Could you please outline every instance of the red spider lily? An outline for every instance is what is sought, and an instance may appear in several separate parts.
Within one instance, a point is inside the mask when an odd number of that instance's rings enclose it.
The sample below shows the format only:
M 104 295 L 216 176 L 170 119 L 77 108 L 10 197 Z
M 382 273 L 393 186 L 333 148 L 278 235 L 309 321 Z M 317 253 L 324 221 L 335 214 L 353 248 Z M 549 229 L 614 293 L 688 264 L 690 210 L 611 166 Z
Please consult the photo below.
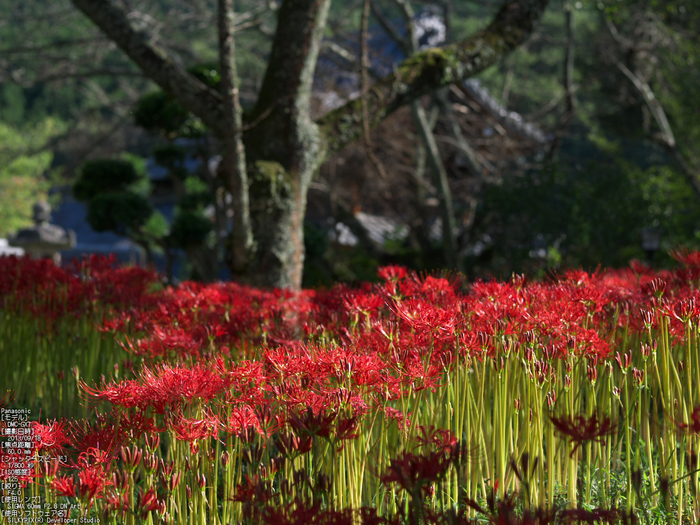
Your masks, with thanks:
M 354 293 L 347 293 L 343 299 L 345 306 L 350 313 L 357 314 L 363 313 L 368 315 L 372 312 L 375 311 L 384 304 L 384 299 L 378 295 L 355 291 Z
M 399 410 L 386 406 L 384 410 L 385 415 L 391 420 L 393 420 L 397 422 L 399 430 L 403 430 L 405 427 L 410 425 L 410 421 L 409 418 L 413 413 L 405 414 Z
M 619 352 L 616 352 L 615 359 L 622 372 L 626 374 L 627 370 L 631 367 L 631 363 L 632 357 L 631 352 L 624 354 L 620 356 Z
M 114 457 L 127 439 L 120 425 L 114 421 L 114 414 L 97 414 L 95 423 L 90 423 L 84 420 L 75 420 L 70 422 L 69 427 L 70 445 L 80 452 L 86 452 L 92 449 L 103 450 L 109 458 Z
M 336 431 L 334 436 L 336 440 L 347 440 L 356 438 L 358 435 L 357 431 L 359 424 L 359 417 L 354 417 L 344 418 L 340 417 L 338 421 Z
M 320 411 L 316 416 L 310 406 L 306 411 L 299 415 L 295 413 L 290 414 L 289 424 L 296 434 L 300 436 L 317 436 L 326 439 L 330 439 L 332 432 L 332 425 L 338 414 L 333 412 L 327 413 Z
M 191 368 L 162 365 L 154 370 L 144 367 L 140 377 L 143 382 L 142 402 L 144 406 L 152 405 L 158 411 L 177 406 L 181 403 L 197 399 L 210 400 L 220 394 L 225 385 L 220 375 L 208 367 L 197 365 Z
M 59 496 L 76 497 L 76 489 L 75 482 L 73 477 L 68 475 L 60 476 L 55 478 L 50 482 L 50 486 L 56 491 Z
M 159 459 L 156 454 L 148 450 L 146 450 L 143 456 L 143 464 L 145 469 L 147 473 L 151 474 L 155 474 L 158 472 L 160 465 Z M 196 442 L 190 444 L 191 449 L 193 449 Z M 199 451 L 197 447 L 197 451 L 193 451 L 192 453 L 195 454 Z
M 134 344 L 127 340 L 127 344 L 123 348 L 138 355 L 142 355 L 151 357 L 176 355 L 177 356 L 199 356 L 201 351 L 205 349 L 207 345 L 202 337 L 196 337 L 194 333 L 183 328 L 168 326 L 153 325 L 151 329 L 148 337 L 139 340 Z
M 681 322 L 686 323 L 700 314 L 700 307 L 694 296 L 689 298 L 683 299 L 674 304 L 672 308 L 673 315 Z
M 36 451 L 46 450 L 51 451 L 62 451 L 66 445 L 70 440 L 66 432 L 66 421 L 55 421 L 42 424 L 38 422 L 32 422 L 32 430 L 35 442 L 34 447 Z
M 390 265 L 388 266 L 381 267 L 377 269 L 377 274 L 379 278 L 387 281 L 396 281 L 400 280 L 404 278 L 408 275 L 408 271 L 405 267 L 394 265 Z
M 394 301 L 390 308 L 395 315 L 404 321 L 411 327 L 419 333 L 429 334 L 438 339 L 446 339 L 452 341 L 455 339 L 456 328 L 458 321 L 458 312 L 437 307 L 434 303 L 417 299 L 408 299 L 400 301 Z
M 180 471 L 174 472 L 167 476 L 166 476 L 161 469 L 160 478 L 161 482 L 168 492 L 173 492 L 179 485 L 182 479 L 182 472 Z
M 693 251 L 686 249 L 682 248 L 678 248 L 670 251 L 669 254 L 677 261 L 689 268 L 696 269 L 700 269 L 700 251 Z
M 155 511 L 161 514 L 165 512 L 165 502 L 159 499 L 155 489 L 152 487 L 145 492 L 141 488 L 139 494 L 139 502 L 138 506 L 141 516 L 145 519 L 149 512 Z
M 175 461 L 168 462 L 164 461 L 161 457 L 160 462 L 160 472 L 162 476 L 169 477 L 173 474 L 175 466 Z
M 98 401 L 107 401 L 116 406 L 122 406 L 128 408 L 138 406 L 141 396 L 141 387 L 137 381 L 133 380 L 127 380 L 119 382 L 112 381 L 110 384 L 103 383 L 100 388 L 88 386 L 82 379 L 78 382 L 78 387 L 85 395 Z
M 307 453 L 312 450 L 313 442 L 313 437 L 309 436 L 300 437 L 292 433 L 280 432 L 277 437 L 275 445 L 284 457 L 295 457 L 298 455 Z
M 78 495 L 82 500 L 87 502 L 89 507 L 91 507 L 96 496 L 102 496 L 105 487 L 113 483 L 107 476 L 102 466 L 89 466 L 83 469 L 78 472 Z
M 80 386 L 81 390 L 94 399 L 108 401 L 114 405 L 128 407 L 139 407 L 143 409 L 152 406 L 157 413 L 164 413 L 168 410 L 197 399 L 210 400 L 219 395 L 226 386 L 225 381 L 217 371 L 203 365 L 196 365 L 192 368 L 163 364 L 152 369 L 143 366 L 138 380 L 128 380 L 117 383 L 103 384 L 101 388 L 90 387 L 83 382 Z
M 177 439 L 185 441 L 195 441 L 216 436 L 219 428 L 219 420 L 214 414 L 205 414 L 203 419 L 189 419 L 184 417 L 181 412 L 170 418 L 169 427 L 174 433 Z
M 80 468 L 86 468 L 92 465 L 110 465 L 112 457 L 106 451 L 98 448 L 91 447 L 85 452 L 79 454 L 77 464 Z
M 104 507 L 105 513 L 109 516 L 116 513 L 121 513 L 122 523 L 127 511 L 131 510 L 130 496 L 129 498 L 130 493 L 125 485 L 121 491 L 112 491 L 104 496 L 105 503 Z
M 572 457 L 580 446 L 586 442 L 593 441 L 604 445 L 604 438 L 617 432 L 617 424 L 607 417 L 599 418 L 596 413 L 589 417 L 582 415 L 578 415 L 574 417 L 567 416 L 557 417 L 550 415 L 550 420 L 558 432 L 572 441 L 575 445 L 570 455 Z
M 120 454 L 125 467 L 131 472 L 133 472 L 141 461 L 143 454 L 143 450 L 137 447 L 131 448 L 121 447 Z
M 239 436 L 244 435 L 249 435 L 252 428 L 258 433 L 263 434 L 257 418 L 252 408 L 246 405 L 230 408 L 229 411 L 218 416 L 222 430 L 227 434 Z
M 130 442 L 134 442 L 138 440 L 140 436 L 159 436 L 159 432 L 164 432 L 167 428 L 157 426 L 154 415 L 149 415 L 146 410 L 140 409 L 131 409 L 133 410 L 120 411 L 118 415 L 118 421 L 120 430 L 124 436 L 125 440 Z
M 700 406 L 696 406 L 690 416 L 690 422 L 686 423 L 681 421 L 677 421 L 673 420 L 677 428 L 681 431 L 691 434 L 700 434 Z
M 437 450 L 445 452 L 451 450 L 458 442 L 457 438 L 451 430 L 435 428 L 436 427 L 432 425 L 428 428 L 422 425 L 418 425 L 418 429 L 422 435 L 411 438 L 417 443 L 413 450 L 422 446 L 431 446 L 436 448 Z
M 430 493 L 432 483 L 441 480 L 452 462 L 441 452 L 433 452 L 420 456 L 405 452 L 397 459 L 390 460 L 389 466 L 386 472 L 380 476 L 380 481 L 385 484 L 396 483 L 403 489 L 415 496 L 419 496 L 419 491 L 426 495 Z
M 645 293 L 650 293 L 660 300 L 666 290 L 667 284 L 662 278 L 656 277 L 651 281 L 643 286 L 642 287 L 642 291 Z
M 257 427 L 261 435 L 266 438 L 272 435 L 282 427 L 283 423 L 283 419 L 279 414 L 275 413 L 269 403 L 262 403 L 254 408 L 254 413 L 257 419 L 258 423 Z
M 109 492 L 124 492 L 129 490 L 130 486 L 130 475 L 123 469 L 118 470 L 113 470 L 111 480 L 112 480 L 111 491 Z
M 160 434 L 148 435 L 150 434 L 145 434 L 144 439 L 146 447 L 149 451 L 154 452 L 159 447 L 160 443 Z

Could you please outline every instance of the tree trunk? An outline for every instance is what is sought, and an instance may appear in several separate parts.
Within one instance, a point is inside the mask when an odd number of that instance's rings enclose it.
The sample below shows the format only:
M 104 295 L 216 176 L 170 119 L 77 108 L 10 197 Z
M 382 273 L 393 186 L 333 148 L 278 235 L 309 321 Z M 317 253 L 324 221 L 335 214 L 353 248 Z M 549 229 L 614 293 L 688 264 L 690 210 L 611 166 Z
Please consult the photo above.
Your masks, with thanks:
M 261 286 L 274 286 L 297 289 L 301 287 L 304 259 L 303 225 L 306 209 L 308 188 L 325 158 L 325 145 L 318 128 L 311 118 L 311 100 L 313 77 L 321 41 L 331 0 L 286 0 L 280 8 L 278 16 L 279 21 L 259 98 L 250 119 L 256 123 L 245 135 L 246 150 L 251 160 L 251 215 L 257 250 L 248 277 L 250 283 Z
M 312 180 L 328 153 L 337 151 L 363 134 L 362 103 L 358 100 L 351 101 L 314 122 L 309 115 L 313 75 L 331 0 L 283 0 L 278 13 L 278 23 L 264 81 L 243 140 L 248 168 L 250 211 L 255 248 L 245 279 L 252 284 L 300 289 L 304 258 L 303 225 L 308 190 Z M 393 74 L 375 84 L 366 96 L 370 126 L 374 127 L 395 110 L 439 88 L 465 79 L 481 71 L 518 46 L 528 37 L 549 0 L 511 0 L 504 3 L 494 20 L 488 27 L 462 42 L 442 48 L 429 50 L 416 54 L 398 66 Z M 139 66 L 145 74 L 197 116 L 233 149 L 236 138 L 225 140 L 231 133 L 231 110 L 221 93 L 203 84 L 151 42 L 147 34 L 133 28 L 126 12 L 110 0 L 72 0 L 73 4 L 89 18 Z M 227 162 L 234 158 L 228 151 Z
M 235 60 L 235 48 L 233 16 L 233 0 L 218 0 L 219 58 L 220 62 L 221 91 L 225 121 L 225 128 L 223 136 L 224 148 L 221 164 L 221 172 L 233 198 L 234 224 L 230 237 L 230 248 L 227 252 L 229 265 L 233 275 L 239 275 L 247 271 L 253 246 L 253 236 L 250 219 L 249 200 L 249 187 L 245 152 L 242 135 L 242 111 L 239 100 L 239 82 Z

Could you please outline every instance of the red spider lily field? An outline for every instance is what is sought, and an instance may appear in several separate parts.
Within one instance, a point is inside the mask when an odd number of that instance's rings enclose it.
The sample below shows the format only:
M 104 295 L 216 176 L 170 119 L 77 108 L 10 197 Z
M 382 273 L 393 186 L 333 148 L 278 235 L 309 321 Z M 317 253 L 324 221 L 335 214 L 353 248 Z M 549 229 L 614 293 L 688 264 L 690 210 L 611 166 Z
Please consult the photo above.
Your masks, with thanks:
M 117 268 L 110 260 L 95 258 L 62 269 L 47 261 L 0 257 L 0 429 L 1 523 L 228 524 L 394 524 L 697 523 L 700 519 L 698 459 L 700 424 L 700 253 L 678 250 L 679 269 L 654 271 L 636 262 L 627 270 L 565 271 L 541 283 L 515 276 L 511 280 L 468 283 L 459 277 L 414 274 L 401 267 L 381 267 L 377 284 L 297 292 L 255 289 L 232 283 L 163 285 L 156 274 L 137 268 Z

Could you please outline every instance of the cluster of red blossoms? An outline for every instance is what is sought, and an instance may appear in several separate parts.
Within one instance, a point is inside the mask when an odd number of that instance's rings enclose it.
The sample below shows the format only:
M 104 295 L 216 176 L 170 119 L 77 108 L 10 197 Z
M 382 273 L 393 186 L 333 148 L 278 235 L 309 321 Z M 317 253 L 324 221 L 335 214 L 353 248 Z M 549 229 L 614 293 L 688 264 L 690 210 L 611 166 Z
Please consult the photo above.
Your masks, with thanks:
M 589 378 L 595 382 L 595 365 L 613 361 L 621 326 L 630 334 L 644 334 L 664 324 L 678 343 L 686 337 L 686 323 L 700 317 L 700 253 L 676 252 L 682 269 L 654 272 L 637 263 L 627 270 L 588 272 L 569 270 L 550 282 L 529 282 L 517 276 L 506 282 L 478 282 L 467 285 L 460 279 L 447 276 L 422 276 L 393 265 L 379 270 L 380 282 L 357 287 L 342 285 L 319 291 L 260 290 L 232 283 L 202 284 L 187 282 L 173 288 L 163 288 L 154 273 L 135 268 L 117 269 L 110 260 L 95 258 L 61 269 L 46 261 L 0 257 L 0 308 L 50 319 L 101 312 L 99 330 L 113 334 L 130 354 L 128 377 L 79 386 L 92 403 L 110 403 L 111 410 L 92 421 L 35 423 L 40 449 L 75 452 L 71 461 L 42 468 L 26 478 L 45 477 L 57 493 L 90 501 L 103 496 L 115 510 L 126 508 L 128 473 L 109 470 L 122 459 L 123 469 L 143 461 L 155 477 L 174 468 L 150 452 L 130 447 L 144 435 L 157 436 L 164 432 L 189 443 L 194 454 L 203 440 L 255 435 L 271 440 L 284 457 L 307 452 L 313 440 L 325 440 L 339 451 L 346 440 L 355 439 L 360 418 L 377 410 L 404 429 L 412 417 L 387 404 L 411 392 L 438 388 L 453 367 L 491 359 L 496 367 L 512 352 L 521 356 L 536 381 L 548 381 L 556 372 L 551 362 L 573 355 L 591 363 Z M 455 435 L 419 427 L 421 444 L 434 444 L 437 450 L 421 456 L 408 452 L 391 462 L 381 481 L 427 492 L 426 480 L 438 479 L 460 453 Z M 551 418 L 558 431 L 569 436 L 577 446 L 587 440 L 599 440 L 613 431 L 611 421 L 570 417 Z M 139 501 L 144 513 L 161 508 L 156 492 L 143 491 Z M 162 491 L 174 491 L 173 476 L 163 475 Z M 618 367 L 630 366 L 628 358 L 617 354 Z M 67 469 L 77 470 L 78 480 L 63 472 Z

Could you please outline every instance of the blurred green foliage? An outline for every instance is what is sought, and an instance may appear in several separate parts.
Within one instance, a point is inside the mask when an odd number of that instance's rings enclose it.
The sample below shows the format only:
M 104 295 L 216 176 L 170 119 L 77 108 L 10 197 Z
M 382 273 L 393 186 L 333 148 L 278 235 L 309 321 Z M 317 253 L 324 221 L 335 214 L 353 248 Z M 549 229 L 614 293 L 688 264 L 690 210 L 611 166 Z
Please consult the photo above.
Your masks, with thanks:
M 119 159 L 100 159 L 88 161 L 83 165 L 79 176 L 73 186 L 74 196 L 79 200 L 87 202 L 93 199 L 99 194 L 123 190 L 138 180 L 139 176 L 132 162 Z
M 45 144 L 62 131 L 62 126 L 53 119 L 48 118 L 35 124 L 18 127 L 0 121 L 0 237 L 5 237 L 21 228 L 32 224 L 32 205 L 39 200 L 47 200 L 49 190 L 56 176 L 51 169 L 53 155 L 51 151 L 44 148 Z
M 131 232 L 138 232 L 146 223 L 153 212 L 153 207 L 147 199 L 137 194 L 126 191 L 110 191 L 96 194 L 88 201 L 88 208 L 87 219 L 92 228 L 98 231 L 112 231 L 122 235 L 127 235 Z

